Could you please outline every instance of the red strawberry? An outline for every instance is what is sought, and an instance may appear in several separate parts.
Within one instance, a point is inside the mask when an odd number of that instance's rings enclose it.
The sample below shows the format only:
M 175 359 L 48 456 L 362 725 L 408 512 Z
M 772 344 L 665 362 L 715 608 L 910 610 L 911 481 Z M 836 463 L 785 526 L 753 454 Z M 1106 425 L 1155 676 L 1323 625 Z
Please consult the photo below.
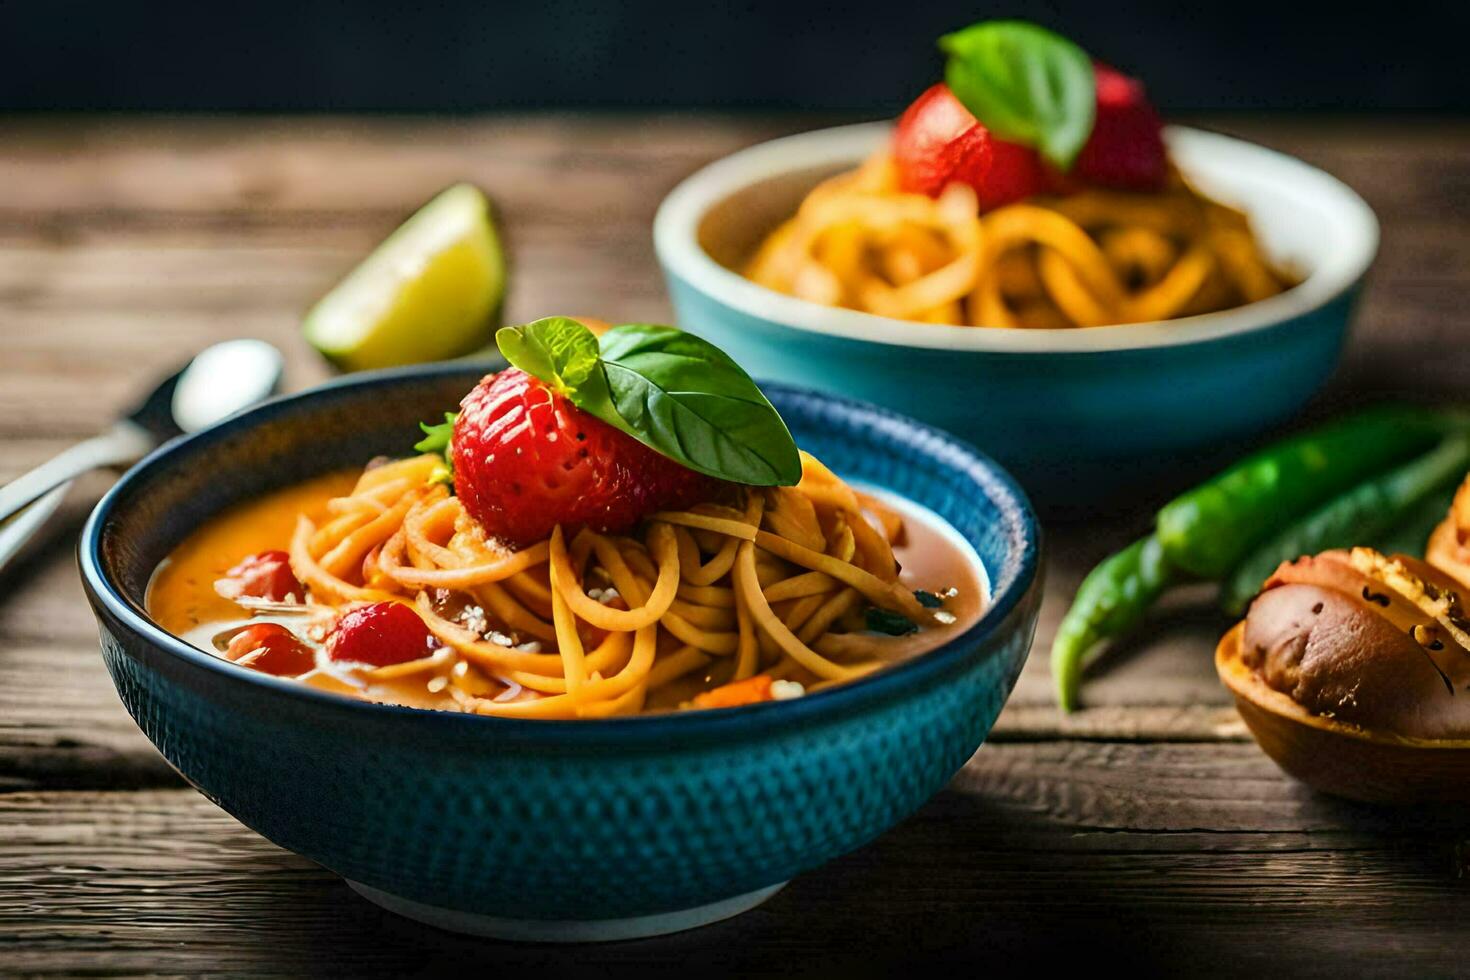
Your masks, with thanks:
M 938 83 L 919 96 L 897 121 L 891 150 L 897 167 L 900 188 L 906 192 L 937 196 L 950 181 L 979 184 L 989 172 L 993 153 L 990 134 L 954 96 L 945 83 Z
M 1033 149 L 998 139 L 965 108 L 943 82 L 925 91 L 900 117 L 895 130 L 892 148 L 901 190 L 937 196 L 950 181 L 969 184 L 978 194 L 982 212 L 1046 191 L 1049 175 Z
M 994 163 L 982 186 L 976 187 L 982 212 L 1032 197 L 1052 190 L 1053 174 L 1034 149 L 1004 140 L 993 139 Z
M 216 581 L 215 588 L 220 595 L 233 600 L 242 597 L 252 597 L 281 603 L 291 596 L 298 601 L 305 598 L 305 589 L 292 571 L 287 553 L 279 550 L 271 550 L 247 557 L 226 572 L 225 577 Z
M 1162 135 L 1162 120 L 1148 100 L 1141 82 L 1102 64 L 1094 64 L 1097 103 L 1094 127 L 1071 172 L 1083 183 L 1140 191 L 1157 190 L 1163 185 L 1167 174 L 1167 158 Z
M 517 369 L 507 369 L 484 380 L 463 399 L 453 435 L 454 486 L 467 512 L 490 534 L 512 544 L 528 544 L 548 537 L 557 524 L 585 523 L 602 532 L 624 532 L 651 511 L 692 504 L 711 495 L 718 482 L 693 472 L 571 404 L 540 381 Z
M 326 643 L 327 654 L 332 660 L 385 666 L 427 657 L 438 645 L 422 619 L 408 606 L 395 602 L 380 602 L 350 609 L 340 615 Z
M 297 676 L 315 668 L 314 652 L 286 628 L 278 624 L 263 623 L 247 627 L 231 638 L 225 653 L 227 659 L 253 669 L 278 676 Z

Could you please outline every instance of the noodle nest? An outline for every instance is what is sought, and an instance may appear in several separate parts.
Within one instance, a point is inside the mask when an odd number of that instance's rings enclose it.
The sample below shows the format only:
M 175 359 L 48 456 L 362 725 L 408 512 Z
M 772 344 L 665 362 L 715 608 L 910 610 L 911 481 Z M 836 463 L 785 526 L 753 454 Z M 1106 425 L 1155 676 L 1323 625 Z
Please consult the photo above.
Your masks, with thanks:
M 339 607 L 362 602 L 395 601 L 411 604 L 442 647 L 421 659 L 366 671 L 366 681 L 385 681 L 430 674 L 429 689 L 452 697 L 449 706 L 480 714 L 532 718 L 587 718 L 639 713 L 652 695 L 679 704 L 678 695 L 762 676 L 801 682 L 809 689 L 852 679 L 932 645 L 946 623 L 902 584 L 891 545 L 904 532 L 900 516 L 848 487 L 819 462 L 803 452 L 803 479 L 797 488 L 732 488 L 729 499 L 648 517 L 633 536 L 558 527 L 550 538 L 513 552 L 488 538 L 446 487 L 431 480 L 441 460 L 429 454 L 365 470 L 350 494 L 331 500 L 320 524 L 300 516 L 290 549 L 291 568 L 309 589 L 313 606 Z M 870 606 L 902 616 L 924 628 L 905 637 L 868 633 L 864 615 Z
M 1061 328 L 1103 326 L 1163 320 L 1233 308 L 1273 296 L 1294 284 L 1293 278 L 1272 266 L 1262 254 L 1245 215 L 1198 193 L 1175 172 L 1162 192 L 1151 194 L 1089 189 L 1068 196 L 1036 198 L 980 214 L 974 189 L 960 183 L 949 184 L 937 198 L 899 191 L 892 159 L 882 152 L 856 170 L 826 180 L 808 194 L 795 215 L 768 235 L 746 267 L 745 275 L 760 285 L 813 302 L 914 322 L 1006 328 Z

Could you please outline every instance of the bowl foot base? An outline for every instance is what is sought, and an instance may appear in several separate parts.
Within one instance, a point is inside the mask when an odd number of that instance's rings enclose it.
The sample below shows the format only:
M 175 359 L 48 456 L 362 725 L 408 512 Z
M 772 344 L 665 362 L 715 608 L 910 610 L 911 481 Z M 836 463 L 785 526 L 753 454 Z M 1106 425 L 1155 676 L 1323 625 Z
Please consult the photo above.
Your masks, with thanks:
M 410 919 L 449 931 L 507 941 L 557 943 L 602 942 L 651 937 L 692 929 L 733 917 L 760 905 L 783 887 L 785 882 L 705 905 L 674 911 L 618 919 L 563 920 L 503 918 L 425 904 L 388 893 L 347 878 L 347 884 L 362 897 L 387 910 Z

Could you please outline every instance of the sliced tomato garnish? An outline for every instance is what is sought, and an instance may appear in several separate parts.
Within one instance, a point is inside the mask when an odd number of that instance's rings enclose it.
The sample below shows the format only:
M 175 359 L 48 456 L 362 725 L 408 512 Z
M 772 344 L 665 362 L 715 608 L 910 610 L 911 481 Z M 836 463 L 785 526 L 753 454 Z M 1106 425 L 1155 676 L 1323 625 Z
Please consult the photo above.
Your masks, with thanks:
M 225 653 L 225 658 L 246 667 L 278 676 L 297 676 L 315 668 L 314 651 L 285 627 L 275 623 L 262 623 L 247 627 L 231 638 Z
M 380 666 L 387 666 L 426 657 L 439 645 L 420 617 L 409 606 L 395 602 L 380 602 L 350 609 L 342 613 L 326 642 L 327 653 L 332 660 Z

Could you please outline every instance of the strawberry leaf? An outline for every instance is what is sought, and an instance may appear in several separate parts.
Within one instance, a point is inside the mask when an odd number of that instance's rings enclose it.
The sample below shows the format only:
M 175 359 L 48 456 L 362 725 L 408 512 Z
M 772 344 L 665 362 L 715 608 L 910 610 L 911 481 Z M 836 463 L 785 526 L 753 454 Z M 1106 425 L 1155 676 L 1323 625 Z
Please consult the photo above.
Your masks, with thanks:
M 986 21 L 940 38 L 939 47 L 948 55 L 944 79 L 957 98 L 985 126 L 1002 139 L 1034 147 L 1044 158 L 1064 170 L 1070 168 L 1091 134 L 1096 110 L 1095 73 L 1088 55 L 1074 43 L 1039 26 L 1021 21 Z
M 599 374 L 599 354 L 597 338 L 579 321 L 566 317 L 548 317 L 525 325 L 504 327 L 496 332 L 496 342 L 501 352 L 512 365 L 548 384 L 561 395 L 568 398 L 591 379 L 595 384 Z
M 441 424 L 431 425 L 427 423 L 419 423 L 420 427 L 426 437 L 415 444 L 414 448 L 420 452 L 429 453 L 429 452 L 446 453 L 451 445 L 454 426 L 458 416 L 454 413 L 445 413 L 445 422 Z
M 437 453 L 443 457 L 443 464 L 435 469 L 430 478 L 430 483 L 443 483 L 453 486 L 453 431 L 458 417 L 457 413 L 445 413 L 445 423 L 433 425 L 421 422 L 420 427 L 426 437 L 415 444 L 413 448 L 422 453 Z

